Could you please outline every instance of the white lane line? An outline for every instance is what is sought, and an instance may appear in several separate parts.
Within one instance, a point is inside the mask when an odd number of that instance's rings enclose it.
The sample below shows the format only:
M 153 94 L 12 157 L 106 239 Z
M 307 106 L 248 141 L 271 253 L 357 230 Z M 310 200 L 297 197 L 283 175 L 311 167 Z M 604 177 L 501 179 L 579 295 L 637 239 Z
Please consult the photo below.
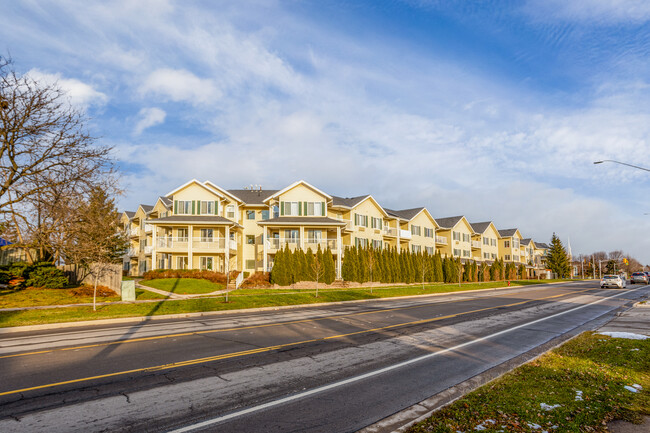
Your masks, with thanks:
M 453 351 L 502 335 L 509 332 L 582 309 L 620 296 L 629 293 L 645 288 L 645 286 L 628 290 L 593 302 L 542 318 L 513 327 L 448 348 L 429 354 L 376 370 L 360 375 L 310 390 L 252 407 L 228 414 L 170 431 L 167 433 L 183 433 L 202 428 L 248 414 L 276 406 L 349 384 L 359 381 L 394 370 Z

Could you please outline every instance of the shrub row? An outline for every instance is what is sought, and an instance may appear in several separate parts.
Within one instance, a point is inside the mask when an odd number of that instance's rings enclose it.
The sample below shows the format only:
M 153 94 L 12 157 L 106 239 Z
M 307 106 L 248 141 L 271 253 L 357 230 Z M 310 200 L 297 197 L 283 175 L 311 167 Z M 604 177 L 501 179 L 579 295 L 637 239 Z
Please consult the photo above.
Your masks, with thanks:
M 219 284 L 226 284 L 226 275 L 223 273 L 206 270 L 186 269 L 188 270 L 174 269 L 159 269 L 145 272 L 143 275 L 143 279 L 148 280 L 154 279 L 175 278 L 185 278 L 204 279 Z M 239 271 L 232 271 L 230 275 L 231 281 L 237 277 Z
M 58 269 L 49 262 L 45 262 L 30 264 L 22 262 L 0 266 L 0 284 L 8 284 L 15 288 L 32 287 L 54 289 L 65 288 L 69 282 L 63 271 Z

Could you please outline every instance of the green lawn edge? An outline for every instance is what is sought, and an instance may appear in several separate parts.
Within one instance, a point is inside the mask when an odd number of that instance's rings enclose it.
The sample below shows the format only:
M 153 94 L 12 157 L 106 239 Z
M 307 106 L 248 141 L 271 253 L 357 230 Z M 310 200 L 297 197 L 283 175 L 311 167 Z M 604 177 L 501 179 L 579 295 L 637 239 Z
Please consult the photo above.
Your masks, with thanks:
M 436 412 L 429 418 L 410 427 L 406 433 L 448 433 L 477 431 L 492 432 L 607 432 L 606 423 L 612 420 L 621 419 L 637 423 L 642 420 L 641 415 L 650 415 L 650 340 L 634 340 L 608 337 L 592 332 L 586 332 L 559 347 L 483 386 Z M 624 387 L 641 384 L 642 390 L 634 393 Z M 542 403 L 549 406 L 560 405 L 551 409 L 542 407 Z
M 146 286 L 172 293 L 179 294 L 205 294 L 225 289 L 224 285 L 215 283 L 204 279 L 188 278 L 165 278 L 159 279 L 143 280 L 139 281 L 140 284 Z
M 97 306 L 97 311 L 93 311 L 90 306 L 0 312 L 0 328 L 9 327 L 131 317 L 136 318 L 152 316 L 259 308 L 373 299 L 444 293 L 483 289 L 491 289 L 505 287 L 505 282 L 464 283 L 460 287 L 456 284 L 425 284 L 424 289 L 419 285 L 345 289 L 320 289 L 316 298 L 316 290 L 276 289 L 242 289 L 228 293 L 228 302 L 225 302 L 225 295 L 214 297 L 200 297 L 183 300 L 162 299 L 158 302 L 124 304 L 114 303 Z M 543 284 L 556 281 L 543 280 L 533 281 L 511 281 L 512 286 Z

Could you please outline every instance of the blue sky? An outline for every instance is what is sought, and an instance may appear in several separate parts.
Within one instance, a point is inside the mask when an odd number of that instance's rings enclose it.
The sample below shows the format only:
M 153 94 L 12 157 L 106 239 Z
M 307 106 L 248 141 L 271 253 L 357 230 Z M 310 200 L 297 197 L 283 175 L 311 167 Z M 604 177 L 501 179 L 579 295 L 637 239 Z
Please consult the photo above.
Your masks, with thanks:
M 192 178 L 210 180 L 228 189 L 254 184 L 277 189 L 301 178 L 335 195 L 352 196 L 370 193 L 388 208 L 428 207 L 435 218 L 463 214 L 471 221 L 493 220 L 499 228 L 518 227 L 526 237 L 548 242 L 553 231 L 570 242 L 574 253 L 621 249 L 650 264 L 650 224 L 649 173 L 613 164 L 592 165 L 594 160 L 613 159 L 650 167 L 650 55 L 650 2 L 639 0 L 421 1 L 148 1 L 133 2 L 27 1 L 4 3 L 0 50 L 13 56 L 17 70 L 43 80 L 57 80 L 69 93 L 72 103 L 88 111 L 90 132 L 113 147 L 123 170 L 121 209 L 134 209 Z

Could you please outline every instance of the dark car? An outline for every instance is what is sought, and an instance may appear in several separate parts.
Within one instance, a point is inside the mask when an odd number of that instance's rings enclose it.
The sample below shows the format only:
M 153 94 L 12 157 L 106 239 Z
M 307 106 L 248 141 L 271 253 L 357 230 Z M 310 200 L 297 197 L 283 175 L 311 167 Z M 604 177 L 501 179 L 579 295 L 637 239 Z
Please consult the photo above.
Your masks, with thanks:
M 645 272 L 634 272 L 631 277 L 630 280 L 631 284 L 641 283 L 642 284 L 648 284 L 648 277 Z

